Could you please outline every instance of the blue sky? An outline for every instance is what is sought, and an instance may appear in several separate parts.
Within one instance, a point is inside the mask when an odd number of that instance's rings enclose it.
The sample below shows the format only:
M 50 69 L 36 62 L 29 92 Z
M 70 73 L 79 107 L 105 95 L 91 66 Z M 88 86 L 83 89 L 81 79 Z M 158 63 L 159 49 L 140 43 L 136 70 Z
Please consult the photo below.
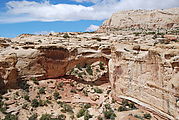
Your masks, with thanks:
M 60 32 L 76 32 L 93 31 L 97 29 L 101 25 L 105 19 L 107 19 L 114 13 L 121 10 L 138 9 L 161 9 L 166 8 L 179 7 L 179 0 L 162 0 L 162 4 L 160 0 L 0 0 L 0 37 L 14 37 L 20 34 L 25 33 L 33 33 L 37 34 L 37 33 Z

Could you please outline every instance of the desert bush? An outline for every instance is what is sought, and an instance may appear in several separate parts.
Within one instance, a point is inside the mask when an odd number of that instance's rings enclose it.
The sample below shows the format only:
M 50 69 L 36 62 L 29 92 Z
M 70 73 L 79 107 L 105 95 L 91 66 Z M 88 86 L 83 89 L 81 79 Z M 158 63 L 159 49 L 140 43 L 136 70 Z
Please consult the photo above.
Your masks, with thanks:
M 47 102 L 42 100 L 39 100 L 39 106 L 47 106 Z
M 119 106 L 118 109 L 119 112 L 126 111 L 128 111 L 128 109 L 124 106 Z
M 95 89 L 94 87 L 94 90 L 95 92 L 100 94 L 103 93 L 103 90 L 98 88 L 97 86 Z
M 90 75 L 93 75 L 93 71 L 91 67 L 92 66 L 87 64 L 86 68 L 86 72 Z
M 28 120 L 37 120 L 37 116 L 38 118 L 37 114 L 34 114 L 30 116 Z
M 88 96 L 88 94 L 87 90 L 83 90 L 83 94 L 86 96 Z
M 116 115 L 112 109 L 107 109 L 103 111 L 104 116 L 107 120 L 108 119 L 114 120 L 116 116 Z
M 91 108 L 91 104 L 89 103 L 85 104 L 84 104 L 83 108 L 87 109 Z
M 60 82 L 57 86 L 58 88 L 62 88 L 64 84 L 64 82 Z
M 33 99 L 31 105 L 33 107 L 38 107 L 39 105 L 39 103 L 37 99 Z
M 145 113 L 144 116 L 145 119 L 151 119 L 152 117 L 149 113 Z
M 84 120 L 88 120 L 93 117 L 91 116 L 93 115 L 90 115 L 88 110 L 86 110 L 84 114 Z
M 57 100 L 61 98 L 60 94 L 58 92 L 54 92 L 54 94 L 53 95 L 55 100 Z
M 62 36 L 65 38 L 70 38 L 68 34 L 69 33 L 66 33 Z
M 137 108 L 133 102 L 129 102 L 128 100 L 124 99 L 122 101 L 122 107 L 121 105 L 118 109 L 119 112 L 123 111 L 134 110 L 132 109 L 137 109 Z
M 18 120 L 18 117 L 16 115 L 8 114 L 7 114 L 3 120 Z
M 36 78 L 32 77 L 31 80 L 32 80 L 34 84 L 39 85 L 39 82 Z
M 80 64 L 77 64 L 76 67 L 77 68 L 80 70 L 82 70 L 82 66 L 81 68 Z
M 101 70 L 105 70 L 104 63 L 100 61 L 99 65 Z
M 77 118 L 79 118 L 85 115 L 85 111 L 88 109 L 82 108 L 81 108 L 77 114 L 77 116 L 76 114 Z
M 52 120 L 52 115 L 48 114 L 42 114 L 41 118 L 39 119 L 42 120 Z
M 73 113 L 73 110 L 71 106 L 65 103 L 62 103 L 61 105 L 63 109 L 61 111 L 65 113 L 67 112 L 72 113 Z
M 29 88 L 30 86 L 27 82 L 26 80 L 22 80 L 18 82 L 18 86 L 22 89 L 28 92 L 29 92 Z
M 114 120 L 116 116 L 116 115 L 112 109 L 110 105 L 111 104 L 105 104 L 104 107 L 105 105 L 105 109 L 103 111 L 104 116 L 107 120 L 108 119 Z
M 28 95 L 24 95 L 23 98 L 28 101 L 30 101 L 29 96 Z
M 57 116 L 59 117 L 55 120 L 65 120 L 66 118 L 67 117 L 63 114 Z
M 43 87 L 39 89 L 39 94 L 45 94 L 45 87 Z
M 98 115 L 97 120 L 103 120 L 103 119 L 100 115 L 99 117 Z

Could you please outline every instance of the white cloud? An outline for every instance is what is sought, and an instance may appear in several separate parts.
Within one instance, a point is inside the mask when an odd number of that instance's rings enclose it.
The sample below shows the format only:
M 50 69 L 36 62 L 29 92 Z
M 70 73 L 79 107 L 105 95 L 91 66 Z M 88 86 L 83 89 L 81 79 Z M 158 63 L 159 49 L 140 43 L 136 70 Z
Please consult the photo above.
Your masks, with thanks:
M 2 15 L 0 17 L 0 23 L 10 23 L 17 22 L 38 21 L 67 21 L 88 20 L 102 20 L 106 19 L 111 16 L 114 12 L 121 10 L 132 9 L 159 9 L 164 8 L 179 7 L 179 0 L 162 0 L 162 3 L 161 0 L 75 0 L 80 2 L 89 1 L 90 1 L 95 3 L 96 4 L 88 7 L 82 5 L 62 4 L 51 4 L 47 1 L 43 2 L 27 1 L 11 1 L 7 3 L 7 5 L 8 11 Z
M 72 1 L 81 2 L 89 2 L 96 3 L 102 1 L 100 0 L 74 0 Z
M 96 30 L 100 27 L 95 25 L 91 25 L 85 30 L 88 32 L 96 31 Z
M 39 31 L 32 34 L 42 35 L 46 35 L 50 33 L 54 33 L 54 31 Z

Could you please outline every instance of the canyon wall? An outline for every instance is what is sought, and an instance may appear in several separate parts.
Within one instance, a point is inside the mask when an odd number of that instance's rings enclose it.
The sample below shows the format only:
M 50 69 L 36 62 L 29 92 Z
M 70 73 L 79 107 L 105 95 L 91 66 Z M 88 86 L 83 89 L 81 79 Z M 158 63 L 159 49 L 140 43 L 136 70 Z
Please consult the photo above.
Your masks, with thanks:
M 119 98 L 123 98 L 128 99 L 154 111 L 160 115 L 162 115 L 170 119 L 178 119 L 179 117 L 179 62 L 179 46 L 173 46 L 174 49 L 168 49 L 163 46 L 159 48 L 155 47 L 151 47 L 149 48 L 144 45 L 138 46 L 126 44 L 115 44 L 112 50 L 112 58 L 109 63 L 109 70 L 110 80 L 112 87 L 114 96 Z

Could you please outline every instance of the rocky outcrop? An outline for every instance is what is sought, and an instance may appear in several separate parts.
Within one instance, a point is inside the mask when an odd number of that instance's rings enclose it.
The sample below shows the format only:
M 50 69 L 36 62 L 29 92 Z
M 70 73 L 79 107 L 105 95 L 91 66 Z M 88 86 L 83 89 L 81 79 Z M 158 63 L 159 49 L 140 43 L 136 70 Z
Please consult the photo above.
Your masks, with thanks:
M 16 87 L 17 79 L 18 75 L 18 71 L 16 67 L 15 66 L 17 62 L 17 58 L 16 54 L 10 54 L 5 56 L 3 57 L 5 58 L 1 58 L 0 61 L 0 90 L 4 90 L 9 87 L 9 88 L 13 88 Z
M 75 37 L 71 36 L 71 38 L 63 38 L 59 36 L 64 34 L 57 35 L 44 36 L 40 35 L 22 35 L 18 37 L 12 39 L 12 44 L 11 41 L 1 41 L 6 44 L 10 45 L 1 49 L 0 55 L 3 60 L 0 65 L 1 69 L 0 74 L 2 85 L 9 87 L 16 85 L 17 81 L 17 75 L 19 79 L 26 79 L 28 80 L 33 77 L 37 78 L 40 80 L 50 78 L 56 78 L 64 75 L 78 64 L 82 66 L 86 64 L 91 64 L 97 61 L 101 61 L 107 64 L 110 58 L 110 53 L 109 55 L 110 50 L 109 43 L 102 45 L 95 39 L 91 41 L 83 37 L 79 41 L 75 33 Z M 5 57 L 9 54 L 16 55 L 16 59 L 13 61 Z M 7 81 L 7 85 L 6 82 L 4 82 Z
M 145 30 L 156 31 L 162 30 L 162 31 L 166 32 L 169 30 L 176 30 L 179 26 L 179 8 L 171 8 L 173 9 L 155 10 L 139 10 L 121 11 L 116 13 L 112 15 L 112 17 L 104 22 L 102 26 L 99 28 L 98 32 L 107 32 L 112 31 L 127 30 L 131 30 L 136 31 L 134 30 L 145 31 Z
M 169 119 L 179 119 L 179 106 L 177 105 L 179 100 L 179 55 L 179 49 L 175 47 L 178 45 L 176 44 L 171 48 L 166 51 L 166 47 L 162 46 L 163 47 L 148 47 L 148 50 L 145 44 L 138 45 L 124 44 L 121 43 L 117 45 L 115 44 L 112 50 L 112 58 L 109 63 L 109 70 L 110 80 L 112 87 L 113 91 L 113 95 L 117 97 L 117 98 L 121 98 L 128 99 L 137 103 L 146 108 L 153 111 L 159 115 L 164 116 Z

